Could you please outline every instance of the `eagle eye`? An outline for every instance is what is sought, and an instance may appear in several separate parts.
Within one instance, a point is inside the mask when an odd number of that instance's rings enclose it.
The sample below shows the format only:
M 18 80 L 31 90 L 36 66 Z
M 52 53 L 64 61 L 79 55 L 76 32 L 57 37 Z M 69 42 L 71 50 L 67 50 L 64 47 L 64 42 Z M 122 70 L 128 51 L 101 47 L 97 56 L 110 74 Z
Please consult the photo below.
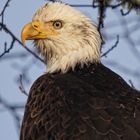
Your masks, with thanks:
M 56 29 L 61 29 L 63 25 L 62 22 L 63 21 L 54 21 L 53 23 L 53 27 Z

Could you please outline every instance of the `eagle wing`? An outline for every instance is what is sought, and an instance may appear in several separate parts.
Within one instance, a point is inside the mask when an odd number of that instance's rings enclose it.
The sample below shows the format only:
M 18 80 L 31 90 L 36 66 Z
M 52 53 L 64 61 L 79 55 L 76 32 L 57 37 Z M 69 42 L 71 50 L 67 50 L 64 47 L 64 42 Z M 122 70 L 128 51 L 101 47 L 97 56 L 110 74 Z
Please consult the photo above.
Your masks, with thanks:
M 138 97 L 132 93 L 127 94 L 119 93 L 116 95 L 113 91 L 109 93 L 108 91 L 98 88 L 95 85 L 87 83 L 83 79 L 78 78 L 74 75 L 68 74 L 60 75 L 51 75 L 45 74 L 35 81 L 30 91 L 26 107 L 20 135 L 20 140 L 140 140 L 140 102 Z

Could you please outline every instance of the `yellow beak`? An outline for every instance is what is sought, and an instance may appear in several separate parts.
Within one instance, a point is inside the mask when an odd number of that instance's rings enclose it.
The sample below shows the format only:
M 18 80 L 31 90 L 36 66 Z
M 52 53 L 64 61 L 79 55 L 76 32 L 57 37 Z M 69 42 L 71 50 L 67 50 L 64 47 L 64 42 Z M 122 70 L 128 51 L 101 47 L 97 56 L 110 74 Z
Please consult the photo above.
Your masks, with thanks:
M 50 35 L 54 35 L 58 34 L 58 33 L 54 31 L 49 29 L 49 27 L 48 25 L 48 29 L 45 29 L 46 26 L 45 26 L 43 22 L 35 21 L 32 22 L 27 24 L 23 27 L 21 34 L 21 39 L 23 44 L 24 44 L 26 40 L 40 39 L 44 39 L 48 37 Z

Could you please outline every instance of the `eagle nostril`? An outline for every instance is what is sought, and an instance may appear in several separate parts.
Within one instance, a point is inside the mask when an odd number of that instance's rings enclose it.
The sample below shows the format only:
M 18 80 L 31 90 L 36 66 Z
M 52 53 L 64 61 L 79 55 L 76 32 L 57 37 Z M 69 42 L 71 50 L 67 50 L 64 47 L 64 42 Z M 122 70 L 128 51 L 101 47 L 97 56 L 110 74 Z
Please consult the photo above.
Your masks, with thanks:
M 32 26 L 34 29 L 38 29 L 40 24 L 38 22 L 34 22 L 33 21 Z
M 34 28 L 38 28 L 38 26 L 37 25 L 33 25 Z

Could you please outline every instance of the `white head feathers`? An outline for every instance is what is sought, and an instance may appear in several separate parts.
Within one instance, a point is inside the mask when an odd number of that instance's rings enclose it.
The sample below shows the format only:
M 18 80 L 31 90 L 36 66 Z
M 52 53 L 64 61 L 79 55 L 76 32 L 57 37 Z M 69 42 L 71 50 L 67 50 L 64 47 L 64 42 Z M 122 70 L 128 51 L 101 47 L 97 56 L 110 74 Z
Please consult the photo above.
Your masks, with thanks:
M 59 31 L 60 34 L 56 36 L 49 36 L 49 37 L 45 39 L 35 40 L 35 46 L 39 49 L 40 53 L 44 56 L 47 62 L 47 72 L 49 73 L 53 73 L 59 71 L 63 73 L 67 72 L 70 68 L 74 69 L 77 63 L 83 65 L 92 62 L 97 63 L 95 62 L 100 62 L 100 52 L 101 40 L 99 32 L 98 32 L 96 27 L 91 21 L 91 20 L 80 12 L 73 8 L 65 4 L 58 2 L 54 2 L 56 3 L 49 3 L 44 6 L 37 11 L 33 18 L 33 20 L 37 20 L 45 22 L 59 20 L 63 21 L 64 25 L 63 26 Z

